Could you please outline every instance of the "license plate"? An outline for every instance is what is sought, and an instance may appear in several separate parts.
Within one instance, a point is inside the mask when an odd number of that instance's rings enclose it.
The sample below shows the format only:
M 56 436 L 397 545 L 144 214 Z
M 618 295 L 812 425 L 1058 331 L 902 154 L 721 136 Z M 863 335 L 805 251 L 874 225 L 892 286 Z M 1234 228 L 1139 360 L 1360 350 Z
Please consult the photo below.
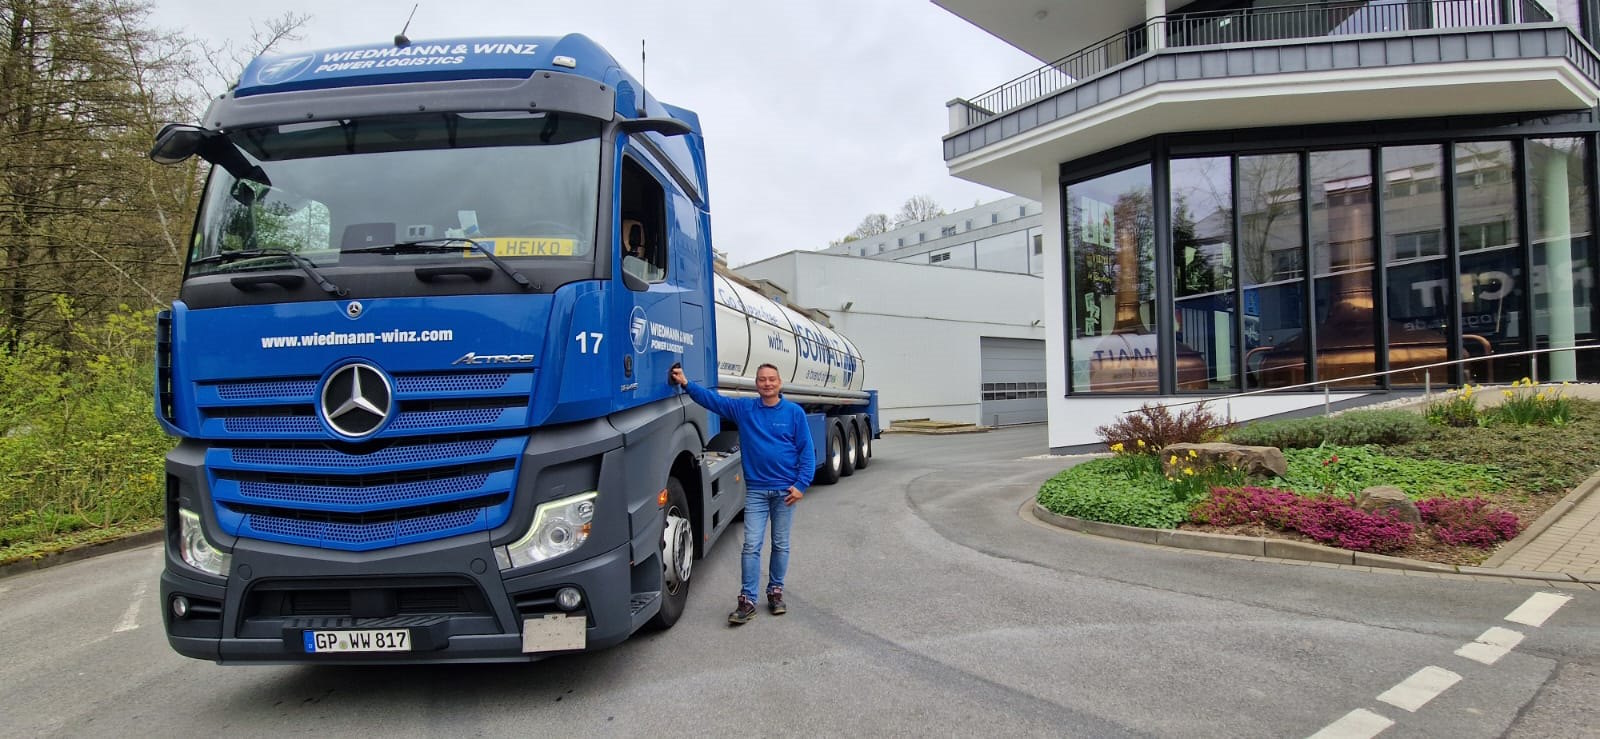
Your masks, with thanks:
M 551 614 L 540 618 L 526 618 L 523 624 L 522 649 L 523 653 L 578 650 L 585 648 L 586 640 L 587 618 L 582 614 L 576 614 L 570 617 L 564 614 Z
M 395 630 L 357 630 L 319 631 L 307 630 L 303 632 L 305 653 L 357 652 L 398 652 L 411 651 L 413 643 L 408 629 Z

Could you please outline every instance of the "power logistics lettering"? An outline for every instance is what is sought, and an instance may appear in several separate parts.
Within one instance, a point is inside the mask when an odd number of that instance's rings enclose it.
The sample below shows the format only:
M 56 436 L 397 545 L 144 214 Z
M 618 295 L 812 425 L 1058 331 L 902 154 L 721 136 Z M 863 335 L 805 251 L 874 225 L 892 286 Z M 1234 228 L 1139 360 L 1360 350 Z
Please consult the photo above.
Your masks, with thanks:
M 333 331 L 293 336 L 261 337 L 261 347 L 265 349 L 385 344 L 446 342 L 453 341 L 453 330 L 449 329 L 408 331 L 395 329 L 378 332 L 337 332 Z
M 665 326 L 651 321 L 649 325 L 651 340 L 649 345 L 652 350 L 663 350 L 681 354 L 686 348 L 694 345 L 694 336 L 677 328 Z

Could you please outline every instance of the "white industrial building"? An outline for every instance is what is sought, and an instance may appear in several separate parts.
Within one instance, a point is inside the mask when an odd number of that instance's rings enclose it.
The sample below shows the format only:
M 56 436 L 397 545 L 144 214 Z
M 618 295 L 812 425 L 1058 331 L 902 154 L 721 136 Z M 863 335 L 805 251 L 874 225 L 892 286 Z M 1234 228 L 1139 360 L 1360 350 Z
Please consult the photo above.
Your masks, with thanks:
M 878 390 L 882 421 L 927 418 L 992 426 L 1045 421 L 1046 402 L 1043 279 L 1025 271 L 947 268 L 899 261 L 874 255 L 801 252 L 782 254 L 733 270 L 745 279 L 763 281 L 789 303 L 822 311 L 837 331 L 850 339 L 865 359 L 866 387 Z M 1013 223 L 1008 232 L 1027 234 L 1026 223 Z M 1019 240 L 1018 253 L 1031 252 L 1031 240 Z M 875 246 L 877 242 L 864 240 L 856 246 Z M 984 236 L 995 237 L 1004 229 L 995 229 Z

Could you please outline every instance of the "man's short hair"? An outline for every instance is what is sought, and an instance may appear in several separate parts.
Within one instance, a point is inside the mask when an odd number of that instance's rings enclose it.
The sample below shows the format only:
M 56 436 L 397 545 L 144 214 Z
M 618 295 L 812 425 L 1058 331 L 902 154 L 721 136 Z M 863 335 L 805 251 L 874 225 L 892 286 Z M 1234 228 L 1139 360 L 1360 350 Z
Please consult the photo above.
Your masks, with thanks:
M 756 373 L 758 376 L 761 370 L 770 368 L 776 374 L 778 374 L 781 381 L 781 372 L 774 364 L 768 363 L 762 363 L 757 368 Z

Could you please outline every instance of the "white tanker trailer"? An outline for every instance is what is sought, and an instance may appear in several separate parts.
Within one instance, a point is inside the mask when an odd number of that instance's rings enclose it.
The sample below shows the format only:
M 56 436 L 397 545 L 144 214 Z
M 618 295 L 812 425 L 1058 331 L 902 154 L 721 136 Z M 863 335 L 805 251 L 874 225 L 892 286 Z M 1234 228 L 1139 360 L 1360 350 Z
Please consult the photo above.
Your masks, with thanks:
M 816 481 L 828 485 L 868 465 L 872 452 L 872 440 L 880 433 L 876 392 L 864 389 L 864 361 L 856 348 L 846 337 L 748 286 L 737 277 L 719 270 L 714 276 L 719 390 L 726 395 L 755 395 L 755 371 L 764 363 L 777 367 L 783 382 L 783 396 L 806 409 L 819 459 Z

